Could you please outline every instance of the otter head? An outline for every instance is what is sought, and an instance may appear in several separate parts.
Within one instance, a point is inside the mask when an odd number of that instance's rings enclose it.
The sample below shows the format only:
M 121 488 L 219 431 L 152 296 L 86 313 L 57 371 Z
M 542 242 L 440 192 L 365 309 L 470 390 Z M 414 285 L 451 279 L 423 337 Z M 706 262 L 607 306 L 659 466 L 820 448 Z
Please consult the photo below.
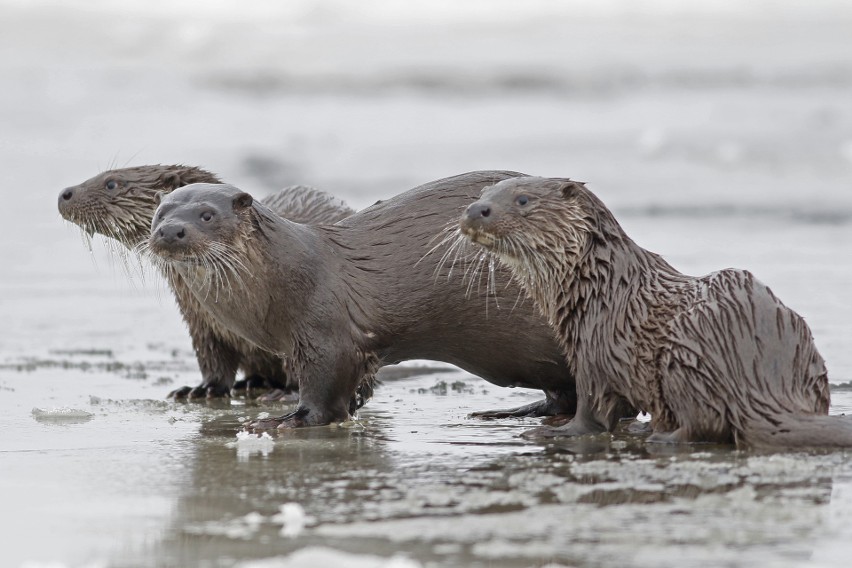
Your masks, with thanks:
M 254 228 L 251 212 L 254 201 L 251 195 L 227 184 L 192 184 L 180 188 L 169 194 L 158 194 L 159 204 L 154 215 L 146 248 L 150 252 L 169 264 L 178 263 L 197 265 L 209 268 L 220 266 L 233 267 L 246 252 L 248 239 Z
M 483 247 L 511 269 L 514 276 L 540 306 L 544 306 L 553 286 L 562 286 L 585 253 L 597 223 L 591 195 L 582 183 L 567 179 L 526 177 L 508 179 L 483 189 L 479 199 L 467 208 L 460 218 L 460 230 L 465 237 Z
M 117 169 L 106 171 L 78 185 L 69 187 L 61 191 L 58 200 L 59 211 L 63 218 L 74 223 L 91 236 L 97 233 L 117 240 L 129 248 L 133 248 L 146 240 L 157 203 L 155 196 L 162 191 L 167 193 L 187 184 L 201 182 L 220 183 L 216 176 L 199 168 L 176 165 L 167 166 L 150 165 L 145 166 Z

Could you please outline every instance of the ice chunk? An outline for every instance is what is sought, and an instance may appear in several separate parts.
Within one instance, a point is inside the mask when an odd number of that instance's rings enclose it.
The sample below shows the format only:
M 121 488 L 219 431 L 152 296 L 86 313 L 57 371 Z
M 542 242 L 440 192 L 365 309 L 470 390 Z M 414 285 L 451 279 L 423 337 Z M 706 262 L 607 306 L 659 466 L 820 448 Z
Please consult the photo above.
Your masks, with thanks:
M 68 407 L 59 407 L 44 409 L 36 407 L 32 409 L 32 414 L 36 421 L 46 423 L 55 423 L 70 424 L 87 422 L 93 418 L 94 414 L 81 410 Z
M 236 448 L 237 452 L 237 457 L 239 461 L 247 461 L 251 455 L 258 453 L 265 457 L 274 450 L 274 440 L 268 433 L 264 432 L 258 435 L 247 431 L 241 431 L 237 433 L 235 442 L 229 442 L 226 446 Z

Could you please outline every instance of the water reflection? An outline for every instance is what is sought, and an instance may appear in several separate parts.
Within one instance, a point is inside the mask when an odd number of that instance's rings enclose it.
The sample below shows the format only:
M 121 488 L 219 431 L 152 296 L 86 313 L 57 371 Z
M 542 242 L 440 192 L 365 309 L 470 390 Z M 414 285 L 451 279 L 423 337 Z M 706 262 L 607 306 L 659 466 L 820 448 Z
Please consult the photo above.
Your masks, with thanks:
M 221 558 L 260 559 L 286 557 L 307 547 L 331 547 L 354 562 L 364 554 L 387 559 L 402 551 L 420 563 L 438 562 L 441 566 L 522 566 L 553 561 L 567 564 L 621 566 L 627 557 L 634 566 L 682 566 L 686 564 L 773 562 L 786 566 L 811 557 L 817 540 L 838 526 L 820 526 L 832 499 L 833 479 L 852 476 L 848 453 L 753 453 L 722 446 L 702 445 L 676 447 L 644 444 L 644 435 L 631 433 L 626 427 L 614 435 L 535 444 L 516 437 L 534 421 L 486 422 L 447 417 L 448 398 L 429 388 L 446 377 L 423 376 L 386 383 L 373 408 L 365 410 L 360 420 L 346 427 L 306 429 L 275 436 L 270 451 L 240 456 L 233 437 L 242 420 L 260 410 L 245 406 L 204 420 L 193 448 L 191 483 L 182 489 L 165 537 L 151 552 L 159 566 L 202 562 L 230 565 Z M 283 536 L 279 511 L 284 504 L 298 504 L 305 514 L 305 529 L 295 537 Z M 458 372 L 454 377 L 476 391 L 479 380 Z M 412 405 L 405 408 L 394 402 L 404 398 Z M 303 550 L 299 559 L 315 553 Z

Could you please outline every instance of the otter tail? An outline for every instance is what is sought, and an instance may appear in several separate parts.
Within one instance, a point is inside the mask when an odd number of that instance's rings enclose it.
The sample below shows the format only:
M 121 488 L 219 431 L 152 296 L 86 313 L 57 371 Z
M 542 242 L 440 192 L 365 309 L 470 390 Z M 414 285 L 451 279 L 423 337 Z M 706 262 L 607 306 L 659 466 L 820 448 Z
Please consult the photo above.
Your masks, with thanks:
M 765 421 L 753 421 L 746 425 L 737 442 L 753 448 L 852 448 L 852 416 L 804 415 L 789 414 L 773 418 L 773 423 Z

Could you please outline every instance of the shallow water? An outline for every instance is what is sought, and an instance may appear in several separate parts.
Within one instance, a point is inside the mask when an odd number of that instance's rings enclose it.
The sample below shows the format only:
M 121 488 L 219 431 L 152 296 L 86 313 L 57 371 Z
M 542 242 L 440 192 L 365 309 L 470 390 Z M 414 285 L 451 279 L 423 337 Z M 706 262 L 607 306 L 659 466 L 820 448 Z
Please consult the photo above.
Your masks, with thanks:
M 405 10 L 393 2 L 375 2 L 356 12 L 341 2 L 260 2 L 249 12 L 232 3 L 202 11 L 193 2 L 27 3 L 0 0 L 0 145 L 3 206 L 0 210 L 0 488 L 0 566 L 533 566 L 848 566 L 852 551 L 852 463 L 849 452 L 758 454 L 717 447 L 666 448 L 623 434 L 541 445 L 517 437 L 538 420 L 477 421 L 466 417 L 470 411 L 530 403 L 537 393 L 497 388 L 454 369 L 385 382 L 354 423 L 255 440 L 237 438 L 242 422 L 263 412 L 284 413 L 288 406 L 245 403 L 176 404 L 163 400 L 169 389 L 199 381 L 189 342 L 172 302 L 156 277 L 140 278 L 136 264 L 118 262 L 98 239 L 90 252 L 54 209 L 59 190 L 111 165 L 187 162 L 205 166 L 258 195 L 290 183 L 308 183 L 336 193 L 357 208 L 434 178 L 485 167 L 584 179 L 614 210 L 631 237 L 689 274 L 702 274 L 727 266 L 747 267 L 808 320 L 835 384 L 852 382 L 852 263 L 852 51 L 848 50 L 852 11 L 843 2 L 720 3 L 688 9 L 675 2 L 530 3 L 523 11 L 507 1 L 461 8 L 444 1 Z M 831 413 L 852 413 L 852 390 L 833 391 Z
M 516 437 L 537 420 L 479 421 L 465 417 L 472 410 L 531 401 L 532 393 L 496 389 L 478 379 L 455 370 L 388 381 L 356 421 L 338 427 L 307 429 L 265 439 L 235 437 L 242 422 L 263 412 L 284 412 L 286 406 L 255 406 L 244 403 L 183 405 L 161 401 L 168 384 L 124 377 L 106 367 L 121 356 L 74 354 L 60 357 L 65 369 L 48 359 L 20 372 L 4 367 L 2 385 L 6 410 L 0 423 L 4 436 L 0 490 L 4 497 L 4 532 L 16 536 L 3 544 L 6 565 L 61 560 L 69 566 L 249 566 L 248 560 L 284 556 L 311 546 L 344 551 L 344 562 L 355 562 L 363 555 L 386 557 L 401 553 L 419 565 L 522 566 L 553 560 L 569 565 L 621 566 L 628 557 L 632 566 L 724 565 L 796 566 L 806 559 L 814 565 L 841 566 L 848 557 L 849 520 L 852 515 L 852 463 L 847 452 L 760 454 L 712 446 L 676 448 L 643 444 L 635 435 L 620 434 L 542 445 Z M 168 363 L 171 356 L 152 349 L 142 365 L 187 383 L 195 377 L 190 359 L 181 356 L 186 368 Z M 49 418 L 52 408 L 76 408 L 81 418 Z M 835 392 L 835 405 L 852 410 L 852 393 Z M 315 564 L 324 558 L 322 550 L 307 550 L 304 561 Z M 271 566 L 302 565 L 296 555 Z M 288 516 L 277 516 L 285 504 L 293 504 Z

